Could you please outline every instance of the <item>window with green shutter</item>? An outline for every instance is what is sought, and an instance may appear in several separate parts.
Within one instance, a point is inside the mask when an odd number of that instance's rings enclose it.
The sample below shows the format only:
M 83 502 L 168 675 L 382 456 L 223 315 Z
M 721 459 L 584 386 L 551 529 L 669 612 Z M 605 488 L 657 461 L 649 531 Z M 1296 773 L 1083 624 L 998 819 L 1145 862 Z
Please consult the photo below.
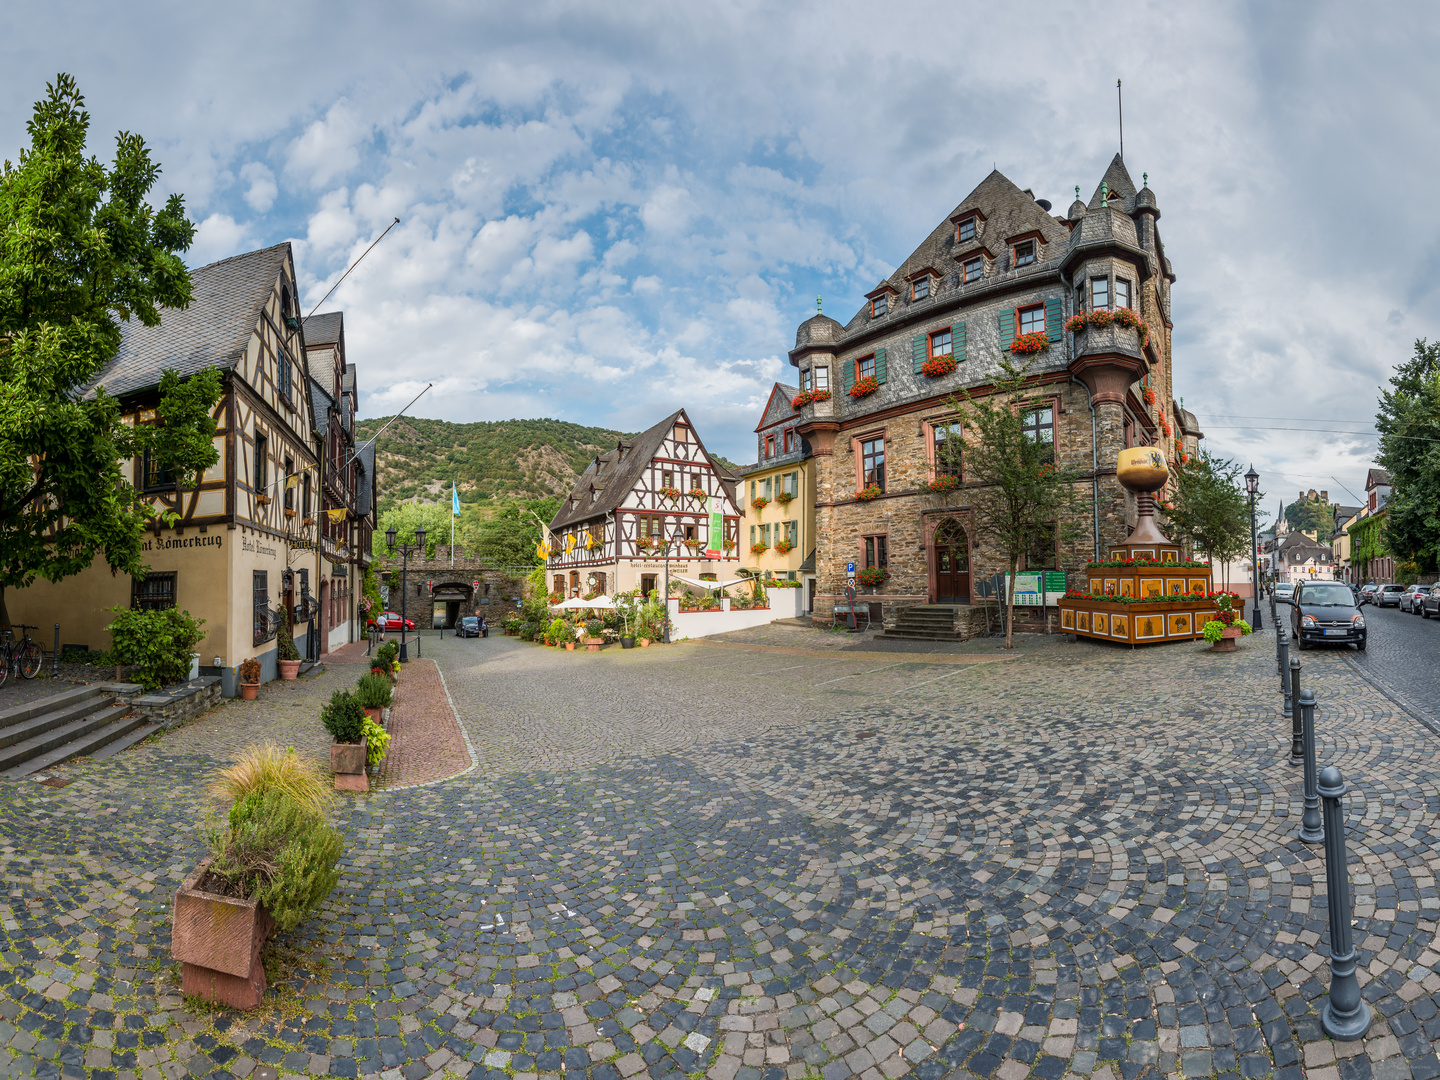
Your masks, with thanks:
M 841 384 L 842 392 L 848 394 L 855 382 L 855 369 L 856 365 L 855 361 L 845 361 L 841 363 Z
M 789 493 L 794 497 L 799 497 L 799 470 L 790 472 L 790 480 Z
M 1015 314 L 1012 309 L 1001 313 L 997 317 L 1000 349 L 1002 354 L 1009 351 L 1015 335 Z
M 1062 303 L 1059 296 L 1045 300 L 1045 327 L 1048 339 L 1052 344 L 1062 340 Z
M 797 544 L 798 540 L 798 522 L 792 520 L 785 523 L 785 539 L 793 546 Z
M 772 493 L 772 478 L 767 476 L 763 482 L 763 497 L 770 500 Z
M 752 524 L 750 527 L 750 543 L 753 548 L 756 541 L 756 526 Z
M 921 373 L 923 366 L 928 359 L 926 339 L 926 335 L 915 335 L 912 339 L 912 352 L 913 372 L 917 374 Z
M 875 376 L 878 384 L 884 384 L 887 380 L 886 349 L 877 347 L 874 358 L 875 366 Z
M 957 364 L 963 364 L 966 359 L 966 330 L 964 321 L 952 325 L 952 353 Z

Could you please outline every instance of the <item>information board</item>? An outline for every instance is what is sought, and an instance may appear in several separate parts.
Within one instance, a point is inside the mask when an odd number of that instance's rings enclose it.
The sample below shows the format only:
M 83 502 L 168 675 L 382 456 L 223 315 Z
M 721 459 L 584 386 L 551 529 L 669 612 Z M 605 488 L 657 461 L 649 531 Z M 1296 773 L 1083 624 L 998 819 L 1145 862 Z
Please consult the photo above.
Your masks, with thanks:
M 1014 602 L 1015 606 L 1058 606 L 1058 601 L 1065 593 L 1065 574 L 1061 571 L 1022 572 L 1015 575 L 1015 587 Z M 1000 598 L 1003 604 L 1009 592 L 1009 575 L 1001 575 L 1004 581 Z

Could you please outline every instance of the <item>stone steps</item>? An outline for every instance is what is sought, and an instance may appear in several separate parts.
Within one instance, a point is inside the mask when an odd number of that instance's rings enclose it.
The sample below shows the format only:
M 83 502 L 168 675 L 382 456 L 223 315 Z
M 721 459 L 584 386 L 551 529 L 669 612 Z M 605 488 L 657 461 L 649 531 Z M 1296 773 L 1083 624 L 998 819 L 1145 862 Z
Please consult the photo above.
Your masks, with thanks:
M 955 629 L 957 614 L 964 611 L 965 605 L 921 605 L 906 609 L 900 613 L 895 627 L 883 631 L 877 638 L 892 640 L 929 641 L 963 641 L 968 635 Z
M 0 712 L 0 778 L 19 779 L 70 759 L 86 756 L 110 756 L 150 735 L 158 726 L 135 714 L 128 703 L 117 702 L 104 691 L 109 687 L 90 685 L 64 691 Z

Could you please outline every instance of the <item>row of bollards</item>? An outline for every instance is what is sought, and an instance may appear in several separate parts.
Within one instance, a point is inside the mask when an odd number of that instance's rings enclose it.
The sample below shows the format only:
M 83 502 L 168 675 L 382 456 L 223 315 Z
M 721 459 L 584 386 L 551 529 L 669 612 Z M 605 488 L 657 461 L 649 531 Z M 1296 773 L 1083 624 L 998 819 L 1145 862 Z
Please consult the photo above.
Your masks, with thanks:
M 1327 903 L 1331 948 L 1330 964 L 1332 979 L 1327 1001 L 1320 1012 L 1322 1029 L 1335 1040 L 1354 1041 L 1363 1037 L 1371 1027 L 1371 1013 L 1362 1000 L 1356 974 L 1356 958 L 1351 925 L 1351 896 L 1349 886 L 1342 800 L 1348 788 L 1339 769 L 1329 765 L 1317 777 L 1314 721 L 1316 705 L 1314 691 L 1301 688 L 1301 665 L 1297 656 L 1290 656 L 1286 630 L 1277 618 L 1277 668 L 1281 679 L 1284 715 L 1292 720 L 1289 765 L 1303 765 L 1303 810 L 1299 839 L 1306 844 L 1324 843 L 1327 889 Z

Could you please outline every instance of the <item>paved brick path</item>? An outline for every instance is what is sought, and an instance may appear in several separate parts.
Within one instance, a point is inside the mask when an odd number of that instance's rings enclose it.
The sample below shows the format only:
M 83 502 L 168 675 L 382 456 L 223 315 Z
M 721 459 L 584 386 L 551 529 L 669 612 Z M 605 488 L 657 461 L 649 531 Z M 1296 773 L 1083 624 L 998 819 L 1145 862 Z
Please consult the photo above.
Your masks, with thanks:
M 382 761 L 376 779 L 378 786 L 390 789 L 419 785 L 453 777 L 469 771 L 474 763 L 453 711 L 443 678 L 435 661 L 427 658 L 402 665 L 387 728 L 392 740 Z
M 1278 717 L 1271 635 L 1260 634 L 1226 657 L 1190 645 L 1144 650 L 1058 640 L 996 663 L 937 663 L 926 657 L 810 656 L 693 644 L 592 654 L 546 650 L 502 638 L 431 643 L 481 767 L 465 777 L 347 803 L 344 877 L 320 916 L 275 943 L 283 974 L 276 1002 L 248 1018 L 185 1009 L 167 954 L 169 893 L 197 858 L 203 783 L 247 716 L 283 724 L 289 695 L 326 695 L 336 667 L 250 713 L 226 710 L 147 749 L 74 769 L 68 788 L 0 787 L 3 875 L 0 1070 L 112 1080 L 248 1076 L 261 1067 L 288 1073 L 413 1080 L 434 1075 L 742 1080 L 983 1077 L 1311 1076 L 1321 1080 L 1428 1080 L 1440 1073 L 1430 1040 L 1440 1039 L 1435 738 L 1331 653 L 1306 653 L 1304 679 L 1320 696 L 1321 759 L 1346 771 L 1357 947 L 1375 1023 L 1367 1041 L 1335 1045 L 1321 1035 L 1316 1015 L 1326 982 L 1323 861 L 1299 842 L 1299 773 L 1285 764 L 1289 724 Z

